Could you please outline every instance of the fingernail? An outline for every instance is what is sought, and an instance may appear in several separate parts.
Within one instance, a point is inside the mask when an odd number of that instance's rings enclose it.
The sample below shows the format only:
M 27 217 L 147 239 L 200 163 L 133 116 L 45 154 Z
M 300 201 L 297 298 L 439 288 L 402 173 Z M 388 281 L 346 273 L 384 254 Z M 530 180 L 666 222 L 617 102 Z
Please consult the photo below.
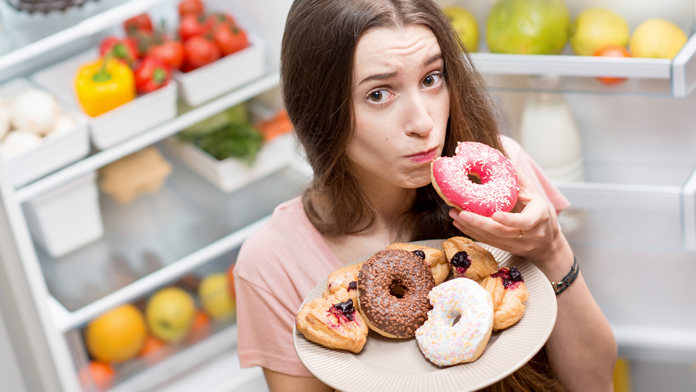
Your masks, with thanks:
M 457 219 L 458 217 L 458 215 L 456 211 L 452 210 L 449 212 L 449 216 L 453 219 Z

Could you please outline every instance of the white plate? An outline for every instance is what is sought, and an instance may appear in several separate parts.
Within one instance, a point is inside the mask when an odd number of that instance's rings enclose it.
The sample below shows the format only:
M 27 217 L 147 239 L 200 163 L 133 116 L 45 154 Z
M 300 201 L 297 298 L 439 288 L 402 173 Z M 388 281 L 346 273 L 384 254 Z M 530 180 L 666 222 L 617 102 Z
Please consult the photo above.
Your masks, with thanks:
M 523 259 L 501 250 L 484 244 L 479 244 L 491 252 L 500 266 L 516 266 L 522 274 L 529 294 L 524 315 L 517 324 L 505 330 L 493 333 L 485 351 L 477 361 L 445 368 L 438 367 L 425 358 L 418 347 L 415 339 L 401 340 L 384 338 L 371 330 L 362 352 L 357 355 L 346 351 L 329 349 L 306 339 L 293 327 L 295 349 L 304 366 L 315 376 L 326 384 L 343 392 L 359 391 L 363 392 L 378 391 L 420 392 L 429 391 L 447 392 L 454 391 L 472 391 L 486 387 L 508 376 L 528 362 L 544 345 L 551 333 L 555 323 L 557 312 L 556 298 L 548 280 L 538 268 Z M 302 305 L 321 296 L 326 287 L 326 278 L 308 296 Z M 420 245 L 441 249 L 442 240 L 415 241 Z M 349 263 L 353 264 L 367 260 L 371 254 Z

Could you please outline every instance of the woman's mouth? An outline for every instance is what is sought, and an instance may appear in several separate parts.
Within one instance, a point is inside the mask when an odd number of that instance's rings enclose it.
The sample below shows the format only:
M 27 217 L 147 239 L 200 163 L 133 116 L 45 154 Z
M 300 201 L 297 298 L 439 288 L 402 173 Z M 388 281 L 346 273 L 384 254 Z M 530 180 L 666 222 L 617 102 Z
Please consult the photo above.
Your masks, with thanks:
M 421 152 L 408 156 L 409 159 L 414 162 L 419 164 L 429 162 L 433 160 L 436 157 L 438 148 L 436 147 L 429 150 Z

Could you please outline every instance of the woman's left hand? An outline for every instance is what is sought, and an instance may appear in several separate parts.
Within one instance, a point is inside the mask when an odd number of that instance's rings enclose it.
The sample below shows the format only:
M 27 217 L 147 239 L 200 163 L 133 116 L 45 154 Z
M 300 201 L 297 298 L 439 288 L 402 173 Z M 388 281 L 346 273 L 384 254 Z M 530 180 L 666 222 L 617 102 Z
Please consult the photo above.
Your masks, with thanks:
M 553 207 L 537 190 L 529 178 L 517 170 L 519 185 L 518 199 L 515 208 L 518 212 L 495 212 L 492 217 L 485 217 L 474 213 L 452 209 L 449 214 L 454 220 L 454 225 L 463 232 L 476 240 L 526 258 L 541 268 L 550 266 L 549 263 L 554 264 L 559 251 L 563 251 L 568 245 L 558 226 L 556 213 Z

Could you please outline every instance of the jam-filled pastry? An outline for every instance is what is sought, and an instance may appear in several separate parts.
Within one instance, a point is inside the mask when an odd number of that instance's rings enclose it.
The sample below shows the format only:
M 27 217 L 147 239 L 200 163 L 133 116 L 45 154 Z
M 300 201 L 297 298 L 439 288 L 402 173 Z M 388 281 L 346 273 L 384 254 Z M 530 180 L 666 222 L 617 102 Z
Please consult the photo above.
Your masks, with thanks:
M 484 279 L 480 285 L 489 293 L 493 301 L 494 311 L 493 330 L 495 331 L 507 328 L 515 324 L 522 318 L 525 308 L 524 302 L 528 299 L 529 295 L 521 274 L 514 265 L 511 269 L 503 267 L 497 272 Z
M 327 280 L 327 289 L 322 293 L 322 297 L 327 298 L 336 298 L 342 302 L 351 299 L 356 307 L 358 303 L 357 296 L 357 280 L 358 274 L 364 262 L 343 267 L 330 274 Z
M 498 265 L 491 253 L 470 239 L 463 237 L 452 237 L 445 241 L 442 245 L 448 261 L 455 277 L 465 277 L 479 282 L 498 271 Z
M 347 350 L 358 354 L 365 345 L 368 332 L 368 327 L 360 313 L 356 311 L 352 300 L 341 302 L 334 302 L 330 299 L 324 298 L 318 298 L 304 305 L 296 317 L 296 328 L 309 340 L 329 348 Z
M 422 246 L 404 243 L 395 243 L 388 246 L 386 249 L 401 249 L 409 251 L 413 253 L 425 261 L 430 266 L 436 285 L 438 285 L 446 280 L 447 276 L 449 275 L 450 267 L 443 251 L 438 249 Z

